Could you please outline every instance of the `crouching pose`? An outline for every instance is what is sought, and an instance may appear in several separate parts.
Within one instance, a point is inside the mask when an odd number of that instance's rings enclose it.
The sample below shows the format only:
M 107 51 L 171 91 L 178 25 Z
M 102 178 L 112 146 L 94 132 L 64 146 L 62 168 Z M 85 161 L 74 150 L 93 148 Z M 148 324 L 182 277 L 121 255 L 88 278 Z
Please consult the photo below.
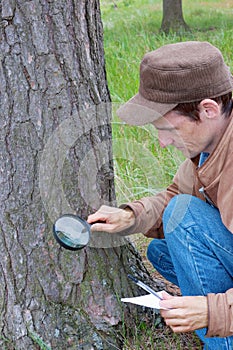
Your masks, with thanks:
M 89 223 L 99 220 L 106 222 L 92 225 L 92 231 L 124 232 L 124 234 L 140 233 L 153 238 L 148 247 L 148 258 L 155 268 L 168 280 L 180 287 L 182 293 L 181 297 L 170 296 L 165 293 L 160 305 L 168 309 L 160 311 L 167 324 L 176 332 L 195 331 L 204 343 L 204 349 L 213 350 L 233 349 L 233 134 L 233 104 L 232 100 L 233 78 L 219 50 L 207 42 L 192 41 L 166 45 L 146 54 L 140 64 L 140 91 L 118 110 L 118 115 L 129 124 L 140 125 L 152 123 L 158 131 L 158 137 L 161 148 L 172 145 L 183 152 L 187 158 L 178 170 L 171 185 L 164 191 L 152 197 L 147 197 L 123 205 L 119 208 L 103 206 L 88 218 Z

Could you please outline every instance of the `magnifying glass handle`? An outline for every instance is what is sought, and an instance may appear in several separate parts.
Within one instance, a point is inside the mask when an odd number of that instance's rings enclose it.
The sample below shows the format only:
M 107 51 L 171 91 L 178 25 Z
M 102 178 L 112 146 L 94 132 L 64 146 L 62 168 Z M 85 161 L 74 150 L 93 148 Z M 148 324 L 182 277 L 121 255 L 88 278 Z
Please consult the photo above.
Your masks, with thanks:
M 106 221 L 103 221 L 100 220 L 93 222 L 90 224 L 88 223 L 90 227 L 95 224 L 99 224 L 98 223 L 102 224 L 106 224 Z
M 97 220 L 99 221 L 92 222 L 90 225 L 96 224 L 97 223 L 101 223 L 105 224 L 107 222 L 105 221 Z

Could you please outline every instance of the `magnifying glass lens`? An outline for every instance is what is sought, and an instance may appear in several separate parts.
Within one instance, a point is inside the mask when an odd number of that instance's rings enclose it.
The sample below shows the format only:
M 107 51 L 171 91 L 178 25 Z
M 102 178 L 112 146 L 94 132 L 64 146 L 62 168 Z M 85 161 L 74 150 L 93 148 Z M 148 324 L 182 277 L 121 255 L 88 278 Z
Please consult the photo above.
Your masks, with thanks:
M 90 227 L 88 223 L 84 220 L 77 216 L 71 215 L 62 215 L 54 224 L 53 231 L 56 239 L 60 245 L 67 249 L 74 250 L 80 249 L 87 245 L 89 241 L 90 233 Z

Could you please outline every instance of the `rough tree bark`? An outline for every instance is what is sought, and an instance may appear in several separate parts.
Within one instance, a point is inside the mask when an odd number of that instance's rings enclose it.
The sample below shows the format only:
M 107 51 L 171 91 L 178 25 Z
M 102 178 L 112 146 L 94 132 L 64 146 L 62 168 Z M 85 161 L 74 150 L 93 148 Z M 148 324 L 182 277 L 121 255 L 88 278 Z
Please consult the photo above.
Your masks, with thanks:
M 99 2 L 95 0 L 63 1 L 37 0 L 33 1 L 17 0 L 3 0 L 1 4 L 1 43 L 0 88 L 1 94 L 0 181 L 1 185 L 0 198 L 1 203 L 0 224 L 0 349 L 34 349 L 45 348 L 42 342 L 50 349 L 120 349 L 122 320 L 122 306 L 118 299 L 122 296 L 135 294 L 135 290 L 127 281 L 127 272 L 138 271 L 146 278 L 147 274 L 141 263 L 140 258 L 130 244 L 123 242 L 100 244 L 95 240 L 92 245 L 79 252 L 69 252 L 58 246 L 52 236 L 52 220 L 67 209 L 86 217 L 89 212 L 102 203 L 114 203 L 115 199 L 112 166 L 109 94 L 106 81 Z M 94 166 L 84 170 L 85 156 L 89 152 L 96 157 L 88 162 Z M 99 196 L 85 200 L 86 187 Z M 90 174 L 96 171 L 96 183 L 89 183 Z M 125 326 L 130 322 L 127 312 Z M 82 165 L 82 176 L 77 176 Z M 65 195 L 65 206 L 60 200 Z M 131 322 L 133 317 L 134 306 L 131 310 Z M 102 148 L 98 150 L 99 143 Z
M 160 30 L 166 33 L 168 33 L 171 31 L 175 32 L 179 32 L 189 30 L 189 28 L 185 21 L 184 22 L 182 7 L 182 0 L 163 0 L 163 17 L 162 21 L 161 28 Z

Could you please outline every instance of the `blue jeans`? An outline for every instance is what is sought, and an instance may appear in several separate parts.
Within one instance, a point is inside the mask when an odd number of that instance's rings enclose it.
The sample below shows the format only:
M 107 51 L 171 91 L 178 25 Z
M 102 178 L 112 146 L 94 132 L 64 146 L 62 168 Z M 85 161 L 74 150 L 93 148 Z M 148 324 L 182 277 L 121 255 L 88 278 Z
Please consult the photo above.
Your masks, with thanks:
M 147 253 L 148 258 L 158 272 L 160 272 L 166 279 L 179 286 L 183 295 L 206 295 L 209 293 L 221 293 L 233 287 L 233 235 L 223 224 L 218 210 L 207 203 L 195 197 L 188 195 L 176 195 L 169 203 L 164 213 L 163 220 L 165 239 L 153 239 L 149 245 Z M 205 338 L 206 329 L 196 330 L 198 337 L 205 343 L 204 349 L 213 350 L 233 350 L 233 336 L 224 338 Z

